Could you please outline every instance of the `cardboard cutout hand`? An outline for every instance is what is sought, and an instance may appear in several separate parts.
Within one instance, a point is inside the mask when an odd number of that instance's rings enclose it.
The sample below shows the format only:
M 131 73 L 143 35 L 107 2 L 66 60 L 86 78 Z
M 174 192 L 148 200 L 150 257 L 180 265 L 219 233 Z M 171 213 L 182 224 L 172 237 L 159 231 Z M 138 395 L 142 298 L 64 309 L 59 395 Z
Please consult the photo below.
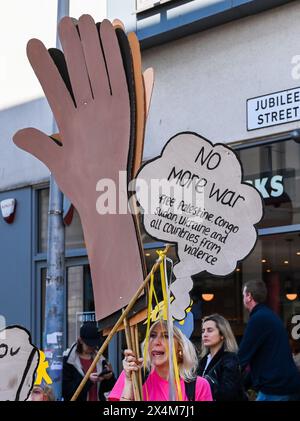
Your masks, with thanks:
M 79 212 L 84 232 L 92 274 L 97 319 L 103 318 L 127 304 L 139 285 L 143 277 L 140 254 L 133 219 L 130 214 L 113 214 L 99 215 L 96 209 L 96 202 L 99 195 L 96 190 L 97 182 L 103 178 L 113 180 L 117 187 L 119 182 L 119 171 L 126 171 L 130 137 L 130 106 L 128 88 L 120 49 L 114 28 L 108 20 L 103 21 L 98 32 L 93 19 L 85 14 L 79 19 L 78 26 L 80 36 L 71 18 L 64 18 L 59 25 L 60 38 L 66 60 L 74 101 L 44 45 L 36 39 L 30 41 L 27 48 L 28 58 L 42 86 L 58 125 L 62 147 L 55 143 L 45 134 L 33 128 L 21 130 L 14 137 L 14 144 L 31 153 L 47 165 L 55 177 L 61 190 L 67 195 Z M 119 196 L 127 197 L 126 187 L 120 186 Z
M 129 179 L 134 178 L 142 163 L 144 140 L 144 135 L 147 117 L 149 112 L 154 82 L 154 73 L 153 68 L 148 68 L 142 73 L 141 55 L 139 42 L 135 33 L 131 31 L 126 38 L 125 32 L 125 28 L 123 24 L 120 20 L 116 19 L 112 22 L 119 40 L 120 49 L 123 50 L 123 56 L 127 58 L 126 76 L 127 76 L 128 89 L 131 88 L 132 104 L 131 114 L 134 116 L 131 118 L 133 125 L 131 132 L 135 135 L 132 140 L 133 152 L 133 157 L 130 163 L 132 167 L 129 173 Z M 49 52 L 59 71 L 73 99 L 74 98 L 64 55 L 61 51 L 55 48 L 49 48 Z M 60 142 L 60 135 L 57 133 L 50 136 Z

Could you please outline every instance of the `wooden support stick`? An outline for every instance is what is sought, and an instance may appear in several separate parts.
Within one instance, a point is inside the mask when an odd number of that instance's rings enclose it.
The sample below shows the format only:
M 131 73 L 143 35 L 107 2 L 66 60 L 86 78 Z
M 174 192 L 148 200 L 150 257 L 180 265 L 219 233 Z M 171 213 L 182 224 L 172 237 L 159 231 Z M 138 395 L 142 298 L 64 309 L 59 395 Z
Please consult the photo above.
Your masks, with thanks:
M 151 274 L 155 272 L 159 267 L 160 264 L 164 257 L 163 257 L 168 251 L 171 245 L 167 245 L 164 251 L 164 255 L 159 257 L 159 258 L 153 266 L 150 272 L 140 286 L 122 314 L 98 351 L 93 362 L 88 370 L 85 375 L 71 399 L 71 401 L 75 401 L 81 392 L 84 386 L 90 375 L 94 370 L 98 361 L 103 353 L 107 347 L 113 336 L 125 318 L 131 310 L 135 303 L 138 298 L 150 280 L 151 278 Z
M 138 324 L 132 326 L 132 327 L 134 334 L 135 342 L 136 354 L 137 358 L 140 358 L 140 356 L 139 339 Z M 139 370 L 138 375 L 138 384 L 141 398 L 143 397 L 142 388 L 142 375 L 141 370 Z
M 135 342 L 131 334 L 131 331 L 126 318 L 124 318 L 125 333 L 127 345 L 128 349 L 131 349 L 136 356 L 135 343 Z M 137 372 L 133 371 L 131 374 L 133 388 L 134 396 L 135 401 L 140 401 L 141 397 L 139 391 L 138 379 Z
M 130 328 L 132 349 L 137 359 L 140 357 L 139 352 L 139 347 L 137 333 L 137 325 L 131 325 Z M 142 400 L 142 383 L 140 373 L 141 375 L 141 370 L 137 371 L 139 372 L 134 372 L 136 375 L 136 385 L 139 397 L 140 397 L 140 400 Z

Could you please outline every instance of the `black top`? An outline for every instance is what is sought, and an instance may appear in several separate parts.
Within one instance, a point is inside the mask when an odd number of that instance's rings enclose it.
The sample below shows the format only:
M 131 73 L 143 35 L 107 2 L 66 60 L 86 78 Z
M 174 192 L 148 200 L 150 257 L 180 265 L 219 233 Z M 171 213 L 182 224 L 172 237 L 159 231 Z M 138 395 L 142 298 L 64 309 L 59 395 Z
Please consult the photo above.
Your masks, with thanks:
M 213 398 L 216 401 L 242 401 L 247 399 L 243 386 L 241 371 L 238 358 L 236 354 L 232 352 L 226 352 L 223 346 L 214 356 L 205 371 L 207 359 L 207 355 L 201 359 L 199 367 L 199 375 L 205 378 L 210 384 L 212 392 Z
M 242 369 L 249 365 L 253 388 L 266 394 L 283 395 L 293 394 L 300 392 L 300 374 L 297 369 L 293 360 L 291 350 L 289 344 L 287 332 L 280 318 L 271 310 L 266 306 L 262 304 L 257 304 L 250 313 L 250 317 L 238 353 Z

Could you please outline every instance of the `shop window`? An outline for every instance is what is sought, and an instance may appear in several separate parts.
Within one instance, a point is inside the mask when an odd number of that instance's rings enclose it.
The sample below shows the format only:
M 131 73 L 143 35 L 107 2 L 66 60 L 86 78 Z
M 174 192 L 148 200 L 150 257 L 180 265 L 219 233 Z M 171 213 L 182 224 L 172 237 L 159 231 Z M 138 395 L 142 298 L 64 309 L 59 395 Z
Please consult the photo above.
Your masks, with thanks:
M 213 277 L 203 274 L 194 277 L 194 285 L 191 295 L 194 302 L 198 303 L 198 311 L 199 317 L 195 324 L 195 329 L 193 334 L 194 342 L 201 343 L 201 318 L 213 313 L 219 313 L 228 319 L 238 340 L 243 333 L 244 326 L 248 319 L 248 312 L 244 309 L 242 301 L 242 286 L 247 280 L 260 279 L 265 282 L 268 290 L 267 304 L 283 321 L 286 326 L 292 315 L 300 313 L 300 233 L 295 233 L 259 237 L 255 247 L 251 254 L 237 267 L 235 272 L 230 276 L 222 278 Z
M 239 150 L 238 153 L 242 163 L 244 172 L 244 181 L 251 182 L 263 196 L 265 212 L 264 217 L 258 228 L 274 227 L 298 224 L 300 223 L 300 145 L 291 140 L 262 145 Z
M 48 227 L 48 217 L 49 195 L 49 189 L 39 189 L 38 192 L 38 253 L 42 253 L 47 251 Z
M 67 269 L 67 305 L 68 343 L 68 347 L 76 340 L 76 314 L 83 311 L 83 296 L 84 298 L 83 289 L 83 266 L 75 266 Z
M 70 347 L 76 340 L 78 336 L 80 327 L 83 321 L 95 320 L 95 311 L 91 277 L 89 265 L 79 265 L 75 266 L 70 266 L 66 268 L 67 275 L 66 280 L 67 308 L 66 312 L 67 318 L 67 346 Z M 44 331 L 45 312 L 46 284 L 46 268 L 43 268 L 41 272 L 41 280 L 42 284 L 41 293 L 41 318 L 42 322 L 41 327 L 41 339 Z
M 143 224 L 142 219 L 143 217 L 141 213 L 138 216 L 138 220 L 141 237 L 142 245 L 154 243 L 158 241 L 159 240 L 155 239 L 148 234 L 145 229 Z
M 286 325 L 293 314 L 299 314 L 300 310 L 300 233 L 286 233 L 288 234 L 273 235 L 260 237 L 254 251 L 245 262 L 241 266 L 242 275 L 245 280 L 256 278 L 264 280 L 267 286 L 268 292 L 267 304 L 274 312 L 278 314 Z
M 194 329 L 192 339 L 196 346 L 200 348 L 201 342 L 201 332 L 202 328 L 201 323 L 202 318 L 214 313 L 218 313 L 225 317 L 230 323 L 233 330 L 238 339 L 243 333 L 244 326 L 243 319 L 242 294 L 241 295 L 242 285 L 242 278 L 239 270 L 237 272 L 230 276 L 222 278 L 212 277 L 206 273 L 193 276 L 194 284 L 193 288 L 191 292 L 191 297 L 194 303 L 192 309 L 194 317 Z
M 238 341 L 241 339 L 248 316 L 248 312 L 244 309 L 242 299 L 242 284 L 248 280 L 255 279 L 262 279 L 266 283 L 268 291 L 267 305 L 275 311 L 287 326 L 293 314 L 300 314 L 300 233 L 284 234 L 259 237 L 255 247 L 251 254 L 237 267 L 234 273 L 226 277 L 213 277 L 206 273 L 193 276 L 194 285 L 190 295 L 193 302 L 192 311 L 194 318 L 194 331 L 191 339 L 197 347 L 201 344 L 201 321 L 204 316 L 215 313 L 219 313 L 229 320 Z M 158 256 L 155 249 L 146 249 L 145 254 L 148 274 Z M 159 270 L 155 275 L 155 286 L 160 301 L 162 296 Z M 175 247 L 172 247 L 168 255 L 175 264 L 178 260 Z M 170 267 L 168 263 L 168 277 L 170 277 Z
M 70 249 L 85 248 L 85 245 L 83 231 L 81 223 L 80 217 L 76 209 L 74 209 L 73 218 L 71 224 L 66 226 L 65 229 L 65 239 L 66 249 Z
M 80 327 L 83 321 L 82 317 L 85 316 L 90 319 L 84 320 L 95 320 L 95 311 L 91 277 L 89 265 L 80 265 L 76 266 L 67 267 L 67 318 L 68 346 L 71 346 L 76 340 L 79 334 Z
M 48 188 L 44 189 L 40 189 L 38 192 L 38 252 L 43 253 L 47 252 L 48 232 L 48 221 L 49 199 L 49 189 Z M 70 249 L 85 248 L 85 244 L 84 239 L 83 232 L 81 224 L 80 217 L 76 209 L 74 210 L 73 218 L 71 224 L 65 226 L 65 245 L 66 249 Z

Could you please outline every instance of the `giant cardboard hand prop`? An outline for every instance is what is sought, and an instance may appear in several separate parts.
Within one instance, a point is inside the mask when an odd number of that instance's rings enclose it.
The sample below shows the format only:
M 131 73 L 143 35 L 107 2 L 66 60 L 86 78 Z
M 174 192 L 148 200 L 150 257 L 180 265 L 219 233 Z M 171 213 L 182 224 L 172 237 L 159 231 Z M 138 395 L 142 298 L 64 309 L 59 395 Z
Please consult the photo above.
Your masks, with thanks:
M 47 135 L 33 128 L 21 130 L 14 137 L 15 144 L 34 155 L 49 167 L 62 191 L 67 195 L 79 212 L 83 228 L 91 269 L 97 319 L 102 319 L 127 304 L 143 279 L 140 249 L 132 214 L 111 214 L 99 215 L 96 209 L 97 195 L 96 186 L 100 179 L 111 179 L 118 187 L 119 173 L 133 167 L 129 161 L 132 138 L 132 100 L 129 96 L 130 88 L 127 82 L 122 55 L 116 32 L 111 23 L 106 20 L 102 22 L 98 29 L 90 16 L 84 14 L 79 20 L 77 28 L 71 18 L 64 18 L 59 25 L 59 33 L 71 86 L 71 94 L 46 48 L 39 40 L 33 39 L 28 44 L 27 51 L 30 62 L 43 88 L 56 120 L 60 134 L 61 146 L 51 140 Z M 123 189 L 118 195 L 127 197 L 127 190 Z

